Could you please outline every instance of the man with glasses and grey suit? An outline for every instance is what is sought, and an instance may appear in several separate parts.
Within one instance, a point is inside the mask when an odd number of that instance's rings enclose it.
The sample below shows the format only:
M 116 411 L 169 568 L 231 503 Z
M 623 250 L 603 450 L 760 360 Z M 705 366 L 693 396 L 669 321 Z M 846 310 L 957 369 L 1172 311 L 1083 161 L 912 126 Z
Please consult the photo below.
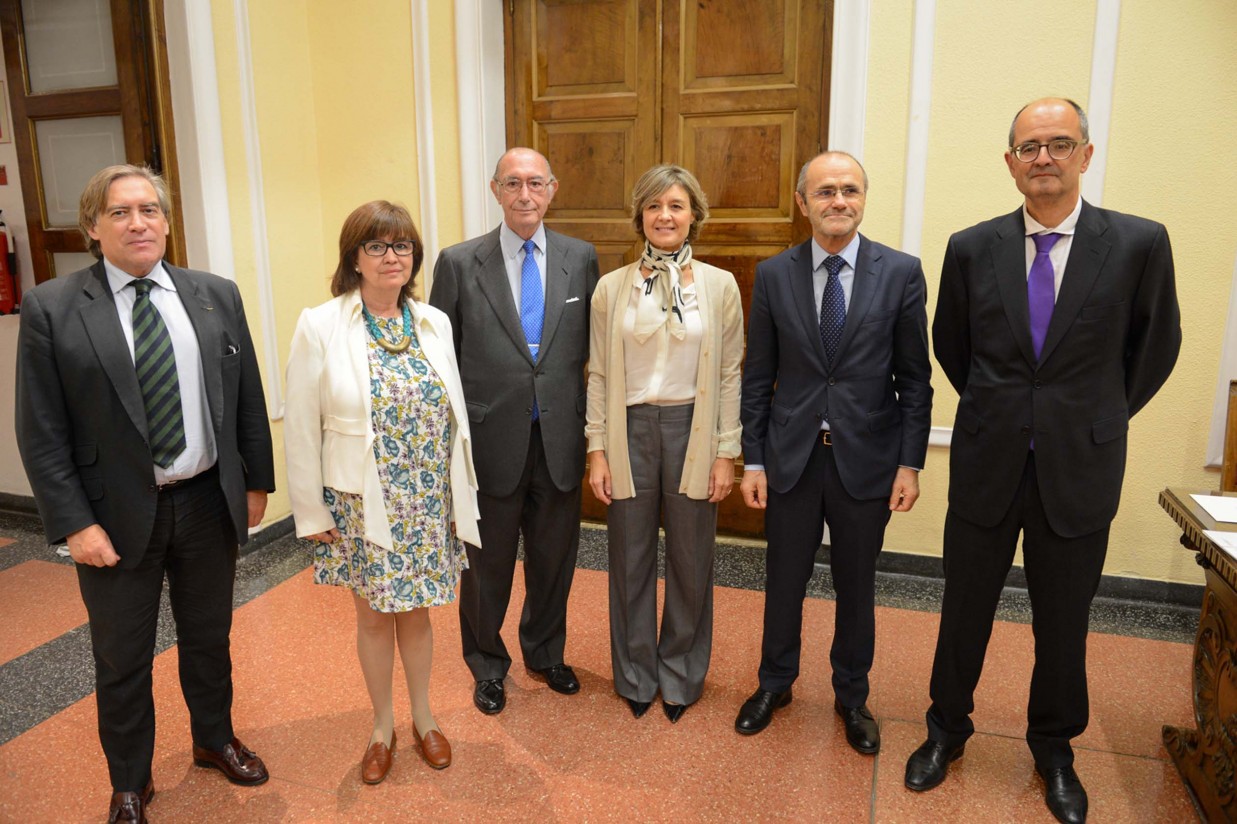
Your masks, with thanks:
M 523 535 L 525 592 L 519 635 L 524 664 L 558 693 L 575 694 L 580 682 L 564 660 L 567 603 L 579 545 L 581 485 L 585 458 L 585 368 L 589 347 L 589 309 L 599 272 L 594 246 L 547 229 L 542 220 L 559 186 L 545 157 L 529 148 L 512 148 L 499 160 L 490 186 L 505 215 L 497 229 L 442 251 L 435 266 L 430 302 L 450 318 L 472 433 L 479 494 L 481 547 L 468 546 L 469 569 L 463 575 L 460 591 L 461 633 L 465 660 L 475 678 L 474 703 L 483 714 L 498 714 L 505 706 L 504 679 L 512 661 L 500 634 L 510 598 L 519 537 Z
M 951 443 L 948 511 L 944 531 L 945 588 L 927 712 L 928 740 L 909 757 L 905 786 L 920 792 L 939 785 L 975 730 L 970 716 L 999 597 L 1021 533 L 1035 644 L 1026 738 L 1044 784 L 1048 808 L 1062 822 L 1085 821 L 1088 798 L 1073 768 L 1071 739 L 1083 733 L 1089 721 L 1085 659 L 1089 608 L 1101 579 L 1110 525 L 1120 502 L 1129 420 L 1158 392 L 1175 364 L 1182 339 L 1170 244 L 1163 224 L 1089 205 L 1080 197 L 1080 180 L 1093 155 L 1085 113 L 1073 100 L 1043 99 L 1024 106 L 1011 125 L 1005 163 L 1025 201 L 1017 210 L 954 234 L 946 250 L 933 329 L 935 356 L 960 397 Z

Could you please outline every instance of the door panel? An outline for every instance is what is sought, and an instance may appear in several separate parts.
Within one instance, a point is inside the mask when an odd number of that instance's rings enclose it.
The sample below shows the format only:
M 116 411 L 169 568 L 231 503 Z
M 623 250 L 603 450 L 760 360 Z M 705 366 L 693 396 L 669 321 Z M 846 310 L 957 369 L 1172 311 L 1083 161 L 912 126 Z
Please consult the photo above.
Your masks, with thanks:
M 629 222 L 630 193 L 637 178 L 655 163 L 676 162 L 694 172 L 709 199 L 711 214 L 692 250 L 696 257 L 735 273 L 747 317 L 756 263 L 810 237 L 810 226 L 795 207 L 793 193 L 800 165 L 824 147 L 832 0 L 547 0 L 511 0 L 507 25 L 508 85 L 508 144 L 531 146 L 546 155 L 561 186 L 546 219 L 554 229 L 595 243 L 603 273 L 635 260 L 643 244 Z M 737 487 L 719 509 L 719 532 L 762 535 L 763 516 L 743 506 Z M 603 519 L 606 511 L 584 486 L 584 517 Z

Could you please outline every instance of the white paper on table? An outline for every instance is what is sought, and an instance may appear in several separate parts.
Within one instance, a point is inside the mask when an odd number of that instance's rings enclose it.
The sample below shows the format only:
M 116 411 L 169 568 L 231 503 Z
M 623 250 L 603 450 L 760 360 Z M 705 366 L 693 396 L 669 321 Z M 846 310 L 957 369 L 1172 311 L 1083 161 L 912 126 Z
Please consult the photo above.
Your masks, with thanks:
M 1237 561 L 1237 533 L 1213 530 L 1204 530 L 1204 535 L 1208 537 L 1214 544 L 1228 555 Z
M 1229 523 L 1237 523 L 1237 497 L 1228 497 L 1194 494 L 1190 495 L 1216 522 Z

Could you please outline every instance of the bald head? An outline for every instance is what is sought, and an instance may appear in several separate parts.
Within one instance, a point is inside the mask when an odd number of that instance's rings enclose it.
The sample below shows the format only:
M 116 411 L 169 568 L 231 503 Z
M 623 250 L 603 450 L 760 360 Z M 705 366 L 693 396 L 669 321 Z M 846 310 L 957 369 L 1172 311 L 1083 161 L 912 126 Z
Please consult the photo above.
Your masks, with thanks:
M 1010 126 L 1007 146 L 1015 146 L 1015 134 L 1019 119 L 1027 110 L 1044 106 L 1059 105 L 1068 106 L 1073 109 L 1077 119 L 1083 143 L 1089 142 L 1089 123 L 1085 112 L 1080 105 L 1070 99 L 1064 98 L 1053 98 L 1049 97 L 1033 101 L 1023 106 L 1016 114 Z

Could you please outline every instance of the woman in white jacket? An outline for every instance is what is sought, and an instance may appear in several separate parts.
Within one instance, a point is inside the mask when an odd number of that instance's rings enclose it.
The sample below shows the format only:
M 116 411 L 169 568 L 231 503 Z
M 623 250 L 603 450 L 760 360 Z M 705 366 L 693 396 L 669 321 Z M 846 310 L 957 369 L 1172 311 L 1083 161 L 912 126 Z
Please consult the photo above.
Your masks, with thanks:
M 284 423 L 288 484 L 297 535 L 315 542 L 314 581 L 350 588 L 356 609 L 358 655 L 374 711 L 373 731 L 362 761 L 362 780 L 375 785 L 387 776 L 395 743 L 392 689 L 394 650 L 398 646 L 410 696 L 415 738 L 428 764 L 440 769 L 450 765 L 451 751 L 430 710 L 428 694 L 433 638 L 427 608 L 451 603 L 467 561 L 462 541 L 479 546 L 475 481 L 463 395 L 448 318 L 438 310 L 412 299 L 412 285 L 423 259 L 423 246 L 406 208 L 381 200 L 359 206 L 346 220 L 340 234 L 339 262 L 330 287 L 335 299 L 302 313 L 294 335 L 287 373 L 287 398 Z

